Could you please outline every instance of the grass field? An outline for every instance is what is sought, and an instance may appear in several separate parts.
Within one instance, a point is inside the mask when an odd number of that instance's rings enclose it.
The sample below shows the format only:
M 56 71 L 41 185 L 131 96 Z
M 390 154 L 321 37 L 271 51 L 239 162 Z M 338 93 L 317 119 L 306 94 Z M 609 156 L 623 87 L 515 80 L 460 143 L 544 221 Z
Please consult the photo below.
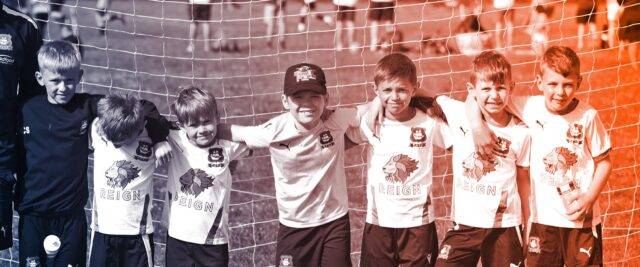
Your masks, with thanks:
M 374 96 L 371 90 L 373 64 L 384 55 L 366 50 L 356 53 L 333 51 L 333 29 L 311 18 L 309 32 L 298 33 L 295 28 L 301 0 L 287 3 L 287 49 L 268 47 L 262 20 L 264 2 L 254 1 L 241 4 L 239 9 L 230 12 L 214 5 L 214 29 L 222 29 L 224 37 L 238 40 L 242 51 L 235 53 L 203 53 L 201 40 L 197 42 L 195 53 L 186 52 L 188 27 L 185 1 L 167 1 L 129 0 L 114 2 L 112 11 L 124 14 L 127 24 L 109 23 L 106 36 L 99 36 L 93 18 L 94 1 L 79 1 L 77 9 L 81 36 L 85 46 L 83 91 L 99 93 L 114 93 L 131 92 L 153 101 L 166 116 L 178 85 L 192 83 L 208 89 L 222 101 L 220 106 L 223 116 L 233 123 L 254 124 L 262 122 L 283 111 L 279 100 L 284 72 L 288 66 L 304 61 L 318 64 L 326 70 L 332 105 L 349 105 L 366 101 Z M 626 56 L 620 61 L 617 57 L 617 49 L 595 50 L 589 46 L 580 53 L 584 77 L 579 98 L 590 103 L 598 110 L 612 138 L 614 171 L 600 199 L 604 214 L 604 261 L 611 266 L 640 266 L 640 166 L 637 159 L 640 155 L 638 120 L 640 108 L 640 76 L 628 64 Z M 230 256 L 232 266 L 266 266 L 275 264 L 275 238 L 278 225 L 270 160 L 266 151 L 257 151 L 257 156 L 241 161 L 234 178 L 232 194 Z M 447 94 L 462 100 L 471 58 L 463 55 L 437 55 L 421 50 L 418 43 L 425 36 L 447 38 L 460 21 L 457 10 L 438 3 L 400 2 L 395 15 L 398 28 L 404 32 L 406 46 L 412 49 L 408 54 L 418 64 L 421 89 L 433 94 Z M 358 147 L 348 151 L 347 162 L 352 238 L 352 257 L 354 265 L 358 265 L 365 207 L 364 147 Z M 535 75 L 535 57 L 527 53 L 529 40 L 523 28 L 530 8 L 521 3 L 516 9 L 515 51 L 506 54 L 513 65 L 518 94 L 538 93 L 532 85 Z M 439 153 L 434 162 L 436 206 L 440 239 L 449 226 L 451 175 L 449 156 Z M 556 6 L 551 23 L 551 43 L 576 47 L 575 5 L 570 2 Z M 163 170 L 158 170 L 154 191 L 154 219 L 158 227 L 156 233 L 156 265 L 164 265 L 164 240 L 167 232 L 160 224 L 166 180 Z M 365 16 L 366 2 L 360 1 L 356 20 L 358 43 L 365 44 Z M 17 266 L 17 239 L 12 250 L 0 252 L 0 266 Z M 498 18 L 486 1 L 486 14 L 481 17 L 483 26 L 491 29 Z M 327 11 L 334 10 L 330 3 L 321 1 L 318 10 Z M 598 16 L 599 30 L 606 15 L 602 12 Z M 55 33 L 48 38 L 58 38 Z

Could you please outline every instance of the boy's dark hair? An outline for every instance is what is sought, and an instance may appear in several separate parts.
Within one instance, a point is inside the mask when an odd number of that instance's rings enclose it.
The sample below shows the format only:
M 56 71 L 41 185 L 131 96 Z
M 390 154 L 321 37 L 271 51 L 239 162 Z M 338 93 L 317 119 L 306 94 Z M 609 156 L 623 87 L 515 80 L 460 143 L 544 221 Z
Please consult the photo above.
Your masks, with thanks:
M 176 115 L 177 120 L 180 124 L 187 125 L 192 122 L 197 122 L 202 118 L 206 116 L 214 116 L 208 118 L 218 121 L 220 119 L 215 98 L 207 92 L 197 87 L 190 85 L 179 86 L 179 92 L 176 100 L 171 106 L 171 110 Z
M 144 129 L 145 123 L 145 114 L 141 102 L 136 98 L 130 95 L 117 95 L 113 94 L 105 97 L 98 102 L 97 107 L 99 121 L 98 126 L 98 131 L 108 140 L 112 142 L 120 142 L 125 141 L 137 136 Z
M 574 73 L 580 76 L 580 60 L 577 54 L 571 48 L 564 46 L 552 46 L 546 50 L 542 58 L 542 62 L 540 65 L 540 72 L 542 73 L 544 66 L 565 77 L 567 77 Z
M 59 40 L 46 43 L 38 50 L 38 64 L 41 72 L 45 69 L 54 70 L 68 70 L 74 68 L 79 67 L 81 63 L 81 58 L 80 53 L 74 45 L 66 41 L 61 41 Z
M 474 84 L 479 80 L 491 81 L 496 84 L 505 84 L 512 80 L 511 64 L 508 61 L 503 55 L 494 51 L 484 51 L 473 60 L 470 78 L 470 82 Z
M 400 53 L 393 53 L 388 55 L 387 55 L 378 61 L 374 73 L 374 81 L 375 85 L 379 85 L 381 82 L 386 81 L 393 80 L 401 78 L 408 80 L 413 86 L 417 86 L 417 70 L 415 65 L 412 60 L 405 55 Z

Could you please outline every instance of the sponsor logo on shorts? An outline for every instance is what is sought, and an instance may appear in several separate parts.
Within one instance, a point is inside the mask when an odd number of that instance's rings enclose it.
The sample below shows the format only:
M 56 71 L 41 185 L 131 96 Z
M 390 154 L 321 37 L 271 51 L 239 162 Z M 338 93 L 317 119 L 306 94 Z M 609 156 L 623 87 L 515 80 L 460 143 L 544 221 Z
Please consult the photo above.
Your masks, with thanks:
M 443 246 L 440 250 L 438 257 L 440 259 L 448 260 L 446 259 L 448 259 L 451 248 L 451 246 L 449 245 L 443 245 Z
M 529 246 L 528 251 L 531 253 L 535 253 L 540 254 L 541 250 L 540 245 L 540 241 L 539 237 L 530 237 Z
M 279 266 L 282 267 L 292 267 L 293 265 L 293 257 L 290 255 L 281 255 L 280 257 L 280 261 Z
M 10 56 L 6 55 L 0 55 L 0 64 L 11 65 L 14 63 L 14 59 Z
M 26 258 L 26 266 L 29 267 L 39 267 L 40 265 L 40 258 L 37 256 L 34 256 Z
M 0 50 L 9 50 L 9 51 L 13 50 L 12 41 L 11 35 L 7 34 L 0 34 Z

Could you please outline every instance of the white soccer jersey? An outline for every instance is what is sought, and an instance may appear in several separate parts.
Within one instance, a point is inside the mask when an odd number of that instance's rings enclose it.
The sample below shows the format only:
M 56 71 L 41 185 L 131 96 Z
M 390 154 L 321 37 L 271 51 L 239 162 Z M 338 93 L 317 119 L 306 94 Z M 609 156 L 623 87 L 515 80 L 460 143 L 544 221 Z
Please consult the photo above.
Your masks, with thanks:
M 344 168 L 344 135 L 348 127 L 358 127 L 357 111 L 352 108 L 339 108 L 325 121 L 310 130 L 298 129 L 295 124 L 295 120 L 290 113 L 284 113 L 259 126 L 250 127 L 241 133 L 244 139 L 249 147 L 262 148 L 269 147 L 275 182 L 276 196 L 279 213 L 279 220 L 283 225 L 296 228 L 313 227 L 335 220 L 347 214 L 348 210 L 346 179 Z
M 512 8 L 514 4 L 514 0 L 493 0 L 493 4 L 494 8 L 499 9 L 507 9 Z
M 216 140 L 214 144 L 206 148 L 200 148 L 189 142 L 183 130 L 170 131 L 170 137 L 175 143 L 173 148 L 174 154 L 168 168 L 168 183 L 167 187 L 170 199 L 170 209 L 168 233 L 171 237 L 184 241 L 198 244 L 215 245 L 228 243 L 228 221 L 230 194 L 232 180 L 229 168 L 229 162 L 242 156 L 248 151 L 247 147 L 243 144 L 222 140 Z
M 385 120 L 380 129 L 379 138 L 374 136 L 371 130 L 363 123 L 357 128 L 350 128 L 347 133 L 351 140 L 358 143 L 367 141 L 371 146 L 368 158 L 367 193 L 367 212 L 366 219 L 367 223 L 390 228 L 404 228 L 415 227 L 431 223 L 435 220 L 431 189 L 432 183 L 433 144 L 443 148 L 449 148 L 448 135 L 448 128 L 444 122 L 434 120 L 418 110 L 416 114 L 411 120 L 404 122 Z
M 94 150 L 94 166 L 93 173 L 94 183 L 93 187 L 94 195 L 92 217 L 92 229 L 103 234 L 116 235 L 127 235 L 150 234 L 154 230 L 151 217 L 152 199 L 152 178 L 155 167 L 155 157 L 150 139 L 146 130 L 141 133 L 136 141 L 131 144 L 117 148 L 110 142 L 104 139 L 98 132 L 98 123 L 99 119 L 95 119 L 91 128 L 91 137 Z
M 209 4 L 210 2 L 210 0 L 189 0 L 189 3 L 194 4 Z
M 356 6 L 357 0 L 333 0 L 333 4 L 337 6 L 355 7 Z
M 450 130 L 453 146 L 453 179 L 452 214 L 453 220 L 460 224 L 482 228 L 502 228 L 516 226 L 522 224 L 521 207 L 521 202 L 518 192 L 516 167 L 529 167 L 530 137 L 529 131 L 526 126 L 520 125 L 514 116 L 506 127 L 500 127 L 489 124 L 489 128 L 497 135 L 500 141 L 500 151 L 494 151 L 493 160 L 486 160 L 479 157 L 475 151 L 471 129 L 465 111 L 464 103 L 450 98 L 441 96 L 436 99 L 446 115 Z
M 523 118 L 530 127 L 532 134 L 531 165 L 530 171 L 532 180 L 532 220 L 537 223 L 559 227 L 572 228 L 590 227 L 601 222 L 600 213 L 598 202 L 594 203 L 592 220 L 578 221 L 569 221 L 565 207 L 556 187 L 556 183 L 561 183 L 563 178 L 572 179 L 582 192 L 586 192 L 593 181 L 594 169 L 594 158 L 603 155 L 609 151 L 611 147 L 610 139 L 602 123 L 597 115 L 597 111 L 587 104 L 581 101 L 574 110 L 565 115 L 552 114 L 546 109 L 543 96 L 519 97 L 513 102 L 522 112 Z

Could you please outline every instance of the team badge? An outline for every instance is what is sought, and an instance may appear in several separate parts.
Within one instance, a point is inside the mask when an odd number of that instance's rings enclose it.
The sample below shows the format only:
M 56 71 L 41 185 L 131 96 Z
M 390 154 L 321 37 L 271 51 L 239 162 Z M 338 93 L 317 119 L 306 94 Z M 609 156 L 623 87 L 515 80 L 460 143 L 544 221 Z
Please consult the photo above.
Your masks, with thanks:
M 0 34 L 0 50 L 6 50 L 10 51 L 13 50 L 12 41 L 11 35 L 7 34 Z
M 540 244 L 540 239 L 537 237 L 530 237 L 529 245 L 528 250 L 531 253 L 538 253 L 538 255 L 541 251 Z
M 213 185 L 214 178 L 210 176 L 204 171 L 200 169 L 190 169 L 180 177 L 181 191 L 188 195 L 192 195 L 196 197 L 205 190 Z
M 578 123 L 574 123 L 569 126 L 569 128 L 566 133 L 567 142 L 571 144 L 577 145 L 581 145 L 583 143 L 583 139 L 584 135 L 583 125 L 577 124 Z
M 553 175 L 559 172 L 564 175 L 573 165 L 577 163 L 577 155 L 568 149 L 564 147 L 556 147 L 543 158 L 544 163 L 546 172 Z
M 120 160 L 115 162 L 112 166 L 105 171 L 105 176 L 107 179 L 107 185 L 113 188 L 124 188 L 132 181 L 139 176 L 140 169 L 139 169 L 134 165 L 130 162 L 125 160 Z
M 511 141 L 501 137 L 498 137 L 498 141 L 496 143 L 497 147 L 498 148 L 494 149 L 495 154 L 501 157 L 506 157 L 510 149 Z
M 463 174 L 468 178 L 478 181 L 485 175 L 492 171 L 496 171 L 497 161 L 484 159 L 475 152 L 462 162 L 463 168 Z
M 426 143 L 426 131 L 424 128 L 420 127 L 412 127 L 411 130 L 410 139 L 411 143 L 408 145 L 411 147 L 422 147 L 426 146 L 425 141 Z
M 292 267 L 293 265 L 293 257 L 290 255 L 281 255 L 280 258 L 280 262 L 279 266 L 282 267 Z
M 451 249 L 450 245 L 443 245 L 443 246 L 440 250 L 438 257 L 440 259 L 447 260 L 449 256 L 450 250 Z
M 294 71 L 294 75 L 296 78 L 296 82 L 300 82 L 312 80 L 317 80 L 316 76 L 315 71 L 308 66 L 301 66 Z
M 219 163 L 224 161 L 224 157 L 223 150 L 221 147 L 214 147 L 209 149 L 208 161 L 211 162 L 215 163 Z
M 321 146 L 324 148 L 331 146 L 334 144 L 334 139 L 330 131 L 323 131 L 325 132 L 321 132 L 319 137 Z
M 14 59 L 10 56 L 6 55 L 0 55 L 0 64 L 11 65 L 14 63 Z
M 419 162 L 413 159 L 406 155 L 402 154 L 398 154 L 390 158 L 388 162 L 383 166 L 383 171 L 385 175 L 385 180 L 391 183 L 399 182 L 404 183 L 411 174 L 412 172 L 416 170 Z
M 139 142 L 138 146 L 136 150 L 136 154 L 142 157 L 146 157 L 146 158 L 150 157 L 152 153 L 151 144 L 146 142 Z
M 30 257 L 26 258 L 26 266 L 29 267 L 37 267 L 41 266 L 40 264 L 40 260 L 38 256 L 32 256 L 34 257 Z

